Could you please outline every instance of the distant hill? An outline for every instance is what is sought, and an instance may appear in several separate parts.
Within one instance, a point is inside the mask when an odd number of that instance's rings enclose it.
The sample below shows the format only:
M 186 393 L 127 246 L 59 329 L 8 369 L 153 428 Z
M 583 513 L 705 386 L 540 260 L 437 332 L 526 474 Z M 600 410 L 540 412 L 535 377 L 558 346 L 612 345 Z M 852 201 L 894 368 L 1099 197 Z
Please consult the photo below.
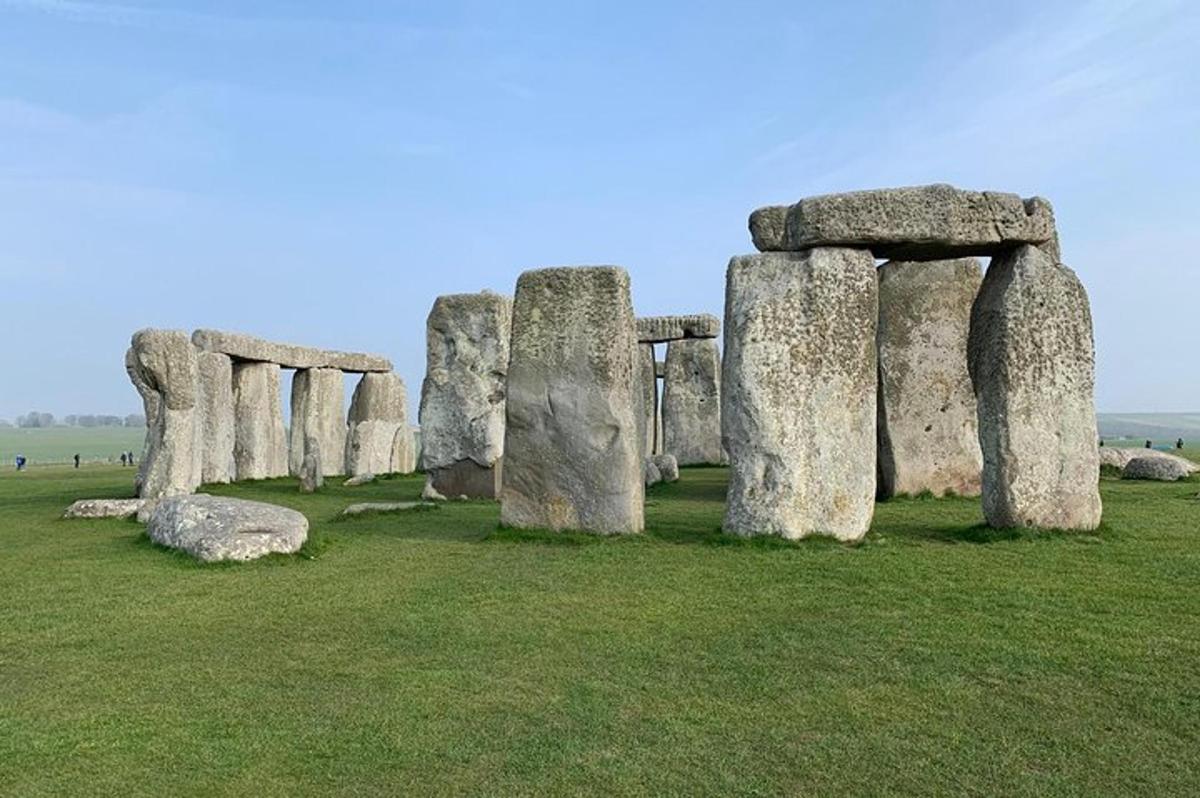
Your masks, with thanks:
M 1119 414 L 1099 413 L 1098 424 L 1101 437 L 1105 439 L 1123 437 L 1161 441 L 1172 441 L 1178 438 L 1182 438 L 1190 442 L 1200 441 L 1200 413 L 1173 414 L 1169 413 L 1137 413 Z

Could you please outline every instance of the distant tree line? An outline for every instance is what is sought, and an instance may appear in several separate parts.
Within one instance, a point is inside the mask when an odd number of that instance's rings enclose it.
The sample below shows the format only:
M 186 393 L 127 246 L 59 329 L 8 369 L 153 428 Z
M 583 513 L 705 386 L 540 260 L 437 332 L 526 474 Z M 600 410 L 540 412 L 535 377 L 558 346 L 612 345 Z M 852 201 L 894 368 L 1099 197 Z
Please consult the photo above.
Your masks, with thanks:
M 56 424 L 55 416 L 50 413 L 32 411 L 16 418 L 15 425 L 20 428 L 44 428 L 56 426 L 79 427 L 144 427 L 146 422 L 144 415 L 140 414 L 130 414 L 125 416 L 105 415 L 68 415 L 63 418 L 61 424 Z M 0 426 L 10 426 L 8 422 L 0 420 Z

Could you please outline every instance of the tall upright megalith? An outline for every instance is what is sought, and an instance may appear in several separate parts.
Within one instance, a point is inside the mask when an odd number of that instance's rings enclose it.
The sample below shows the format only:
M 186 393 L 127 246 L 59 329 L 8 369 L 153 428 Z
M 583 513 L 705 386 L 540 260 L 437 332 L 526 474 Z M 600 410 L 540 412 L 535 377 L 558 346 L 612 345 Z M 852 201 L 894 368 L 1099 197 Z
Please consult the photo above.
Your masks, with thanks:
M 235 443 L 234 454 L 237 478 L 241 480 L 279 477 L 288 475 L 288 447 L 283 423 L 280 389 L 280 367 L 272 362 L 235 362 L 233 369 L 233 386 L 235 425 Z
M 638 343 L 636 347 L 636 362 L 639 369 L 639 385 L 641 392 L 639 407 L 639 435 L 642 442 L 643 457 L 649 457 L 656 453 L 658 408 L 659 398 L 655 348 L 653 344 Z
M 643 446 L 638 418 L 641 370 L 635 362 L 636 333 L 628 273 L 617 267 L 575 267 L 528 271 L 519 277 L 513 313 L 501 518 L 504 525 L 523 528 L 572 529 L 608 534 L 641 532 L 644 524 Z
M 679 465 L 724 464 L 727 460 L 722 441 L 720 413 L 720 384 L 721 356 L 715 339 L 684 339 L 668 343 L 662 405 L 664 451 L 674 456 Z
M 176 330 L 145 329 L 134 333 L 126 362 L 131 379 L 144 398 L 148 426 L 146 444 L 138 477 L 138 493 L 140 497 L 154 499 L 191 493 L 201 483 L 202 461 L 200 433 L 200 413 L 197 407 L 198 378 L 196 353 L 187 334 Z
M 879 363 L 878 431 L 879 440 L 878 495 L 883 499 L 899 494 L 915 495 L 927 492 L 940 496 L 950 493 L 966 496 L 979 495 L 982 464 L 975 399 L 967 363 L 967 347 L 972 306 L 982 281 L 982 269 L 975 258 L 920 262 L 889 261 L 879 268 L 879 320 L 877 339 Z
M 731 470 L 724 530 L 739 535 L 772 534 L 794 539 L 822 533 L 843 540 L 858 540 L 866 534 L 873 514 L 876 476 L 876 367 L 875 338 L 878 310 L 875 264 L 869 251 L 843 248 L 818 248 L 805 251 L 768 253 L 732 258 L 727 275 L 722 423 Z
M 228 483 L 237 477 L 234 459 L 234 407 L 232 383 L 232 362 L 230 357 L 219 353 L 199 351 L 197 355 L 199 387 L 202 463 L 202 482 L 207 483 Z
M 348 417 L 348 430 L 345 451 L 346 473 L 352 476 L 367 474 L 408 473 L 415 467 L 414 439 L 408 426 L 406 386 L 400 376 L 393 372 L 364 374 L 354 391 Z
M 343 371 L 331 368 L 311 368 L 296 371 L 293 378 L 291 396 L 291 420 L 289 446 L 289 473 L 299 476 L 306 451 L 306 438 L 311 437 L 316 440 L 322 454 L 321 460 L 322 476 L 331 476 L 341 473 L 343 464 L 341 457 L 346 445 L 346 416 L 344 408 L 345 389 Z
M 1034 246 L 1025 245 L 993 258 L 972 311 L 968 361 L 978 405 L 979 432 L 983 455 L 982 498 L 985 517 L 992 527 L 1031 527 L 1090 530 L 1099 526 L 1102 509 L 1096 476 L 1099 467 L 1094 392 L 1094 346 L 1088 295 L 1074 273 Z
M 504 447 L 505 403 L 513 300 L 490 292 L 439 296 L 427 318 L 427 371 L 423 386 L 419 415 L 422 438 L 421 466 L 432 488 L 444 495 L 495 499 L 499 493 Z

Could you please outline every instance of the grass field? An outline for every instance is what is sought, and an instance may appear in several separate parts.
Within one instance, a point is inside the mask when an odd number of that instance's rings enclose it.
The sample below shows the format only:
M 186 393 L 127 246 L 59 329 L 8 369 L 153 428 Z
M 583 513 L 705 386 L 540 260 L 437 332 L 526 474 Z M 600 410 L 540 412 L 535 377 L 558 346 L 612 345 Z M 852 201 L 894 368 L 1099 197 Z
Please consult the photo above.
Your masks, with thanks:
M 82 461 L 118 463 L 121 451 L 132 451 L 140 457 L 146 433 L 145 428 L 105 427 L 57 427 L 25 429 L 6 427 L 0 429 L 0 466 L 12 468 L 16 454 L 22 454 L 28 458 L 31 467 L 70 462 L 74 454 L 79 453 Z
M 646 536 L 610 540 L 497 531 L 498 508 L 488 503 L 451 504 L 434 511 L 336 520 L 351 501 L 416 498 L 421 482 L 414 476 L 302 496 L 291 479 L 222 487 L 212 491 L 300 508 L 313 523 L 306 556 L 206 567 L 151 545 L 134 522 L 58 520 L 73 498 L 127 495 L 130 476 L 118 466 L 2 474 L 0 483 L 0 793 L 7 795 L 685 795 L 1200 795 L 1200 500 L 1200 484 L 1102 483 L 1107 521 L 1098 534 L 1040 534 L 982 529 L 977 501 L 904 499 L 881 504 L 864 545 L 732 541 L 718 534 L 726 473 L 720 469 L 684 470 L 682 482 L 650 490 Z

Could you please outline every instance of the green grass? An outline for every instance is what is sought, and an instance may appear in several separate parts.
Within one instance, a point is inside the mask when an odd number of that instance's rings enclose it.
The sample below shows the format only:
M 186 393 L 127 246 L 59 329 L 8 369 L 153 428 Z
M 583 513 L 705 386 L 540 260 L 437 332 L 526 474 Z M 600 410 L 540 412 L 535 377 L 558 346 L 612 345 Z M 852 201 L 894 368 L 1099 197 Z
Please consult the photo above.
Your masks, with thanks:
M 77 452 L 83 461 L 118 463 L 122 451 L 132 451 L 140 455 L 145 438 L 145 428 L 105 427 L 59 427 L 23 429 L 12 427 L 0 428 L 0 466 L 12 470 L 15 456 L 19 453 L 27 457 L 31 466 L 68 463 Z
M 204 566 L 151 545 L 133 521 L 59 521 L 62 508 L 74 498 L 127 495 L 131 475 L 118 467 L 2 474 L 0 493 L 0 794 L 9 795 L 703 795 L 1195 795 L 1200 793 L 1200 500 L 1200 484 L 1102 482 L 1107 522 L 1096 535 L 992 531 L 980 526 L 977 500 L 902 499 L 879 504 L 873 531 L 862 546 L 731 539 L 719 534 L 726 471 L 687 468 L 680 483 L 650 490 L 647 535 L 623 540 L 498 530 L 495 504 L 453 503 L 432 511 L 333 520 L 354 501 L 416 499 L 421 481 L 414 476 L 302 496 L 291 479 L 227 486 L 213 491 L 300 508 L 313 523 L 307 557 L 275 557 L 245 565 Z

